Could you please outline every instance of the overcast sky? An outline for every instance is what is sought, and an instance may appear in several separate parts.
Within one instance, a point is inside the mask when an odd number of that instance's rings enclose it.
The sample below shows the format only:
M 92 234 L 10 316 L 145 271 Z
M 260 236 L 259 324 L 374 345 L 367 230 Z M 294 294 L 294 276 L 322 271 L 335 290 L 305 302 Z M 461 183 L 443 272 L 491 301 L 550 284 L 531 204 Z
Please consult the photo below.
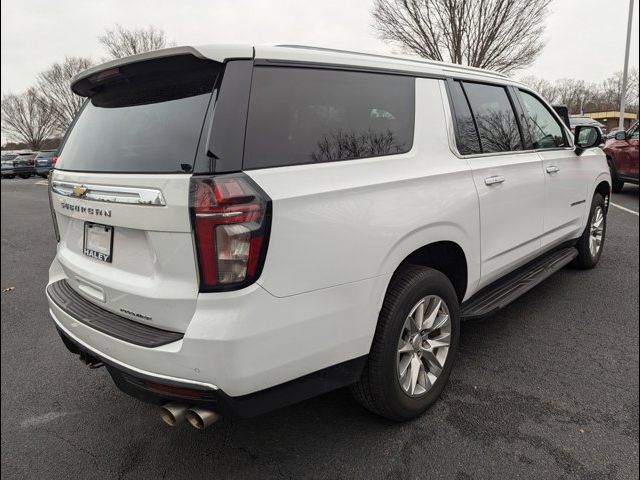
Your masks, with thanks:
M 169 38 L 178 44 L 229 43 L 296 43 L 384 53 L 398 51 L 377 38 L 371 26 L 371 8 L 374 0 L 325 0 L 321 1 L 267 0 L 153 0 L 93 0 L 89 1 L 55 0 L 1 0 L 1 80 L 3 93 L 21 91 L 31 84 L 38 72 L 67 55 L 103 58 L 104 54 L 97 40 L 98 34 L 118 23 L 126 27 L 156 26 L 165 30 Z M 613 72 L 622 70 L 628 0 L 554 0 L 545 33 L 548 44 L 531 68 L 517 73 L 517 77 L 532 74 L 552 80 L 565 77 L 579 78 L 589 81 L 600 81 Z M 636 0 L 630 65 L 638 66 L 638 4 Z

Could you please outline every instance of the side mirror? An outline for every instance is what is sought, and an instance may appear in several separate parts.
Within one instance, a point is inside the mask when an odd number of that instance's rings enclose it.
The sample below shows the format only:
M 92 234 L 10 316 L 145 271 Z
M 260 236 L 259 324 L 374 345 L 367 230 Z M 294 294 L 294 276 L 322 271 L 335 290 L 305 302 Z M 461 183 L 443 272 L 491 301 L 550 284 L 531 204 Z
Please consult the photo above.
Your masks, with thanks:
M 615 138 L 617 140 L 627 140 L 627 136 L 625 131 L 618 131 L 617 133 L 616 131 Z
M 586 150 L 597 146 L 604 142 L 600 130 L 596 126 L 580 125 L 575 127 L 574 141 L 576 154 L 581 155 Z

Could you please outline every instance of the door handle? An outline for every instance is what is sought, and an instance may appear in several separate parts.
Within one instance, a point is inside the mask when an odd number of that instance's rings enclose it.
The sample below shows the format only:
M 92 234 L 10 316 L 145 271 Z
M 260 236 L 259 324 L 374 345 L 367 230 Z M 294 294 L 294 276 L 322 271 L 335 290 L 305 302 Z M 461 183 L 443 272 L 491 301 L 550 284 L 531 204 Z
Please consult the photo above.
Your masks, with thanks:
M 546 172 L 550 174 L 559 172 L 560 170 L 560 168 L 556 166 L 552 165 L 546 167 Z
M 484 183 L 485 181 L 485 185 L 489 186 L 502 183 L 506 180 L 504 176 L 490 176 L 492 177 L 485 178 Z

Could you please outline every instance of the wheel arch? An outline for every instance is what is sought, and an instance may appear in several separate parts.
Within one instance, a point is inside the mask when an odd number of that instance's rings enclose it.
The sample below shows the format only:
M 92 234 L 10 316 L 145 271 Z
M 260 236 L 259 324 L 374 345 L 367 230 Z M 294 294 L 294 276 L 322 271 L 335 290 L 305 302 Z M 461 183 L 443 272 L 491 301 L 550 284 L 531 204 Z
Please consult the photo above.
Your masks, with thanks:
M 440 271 L 448 277 L 453 284 L 460 302 L 473 292 L 479 280 L 480 274 L 480 247 L 478 239 L 479 233 L 479 225 L 466 228 L 456 223 L 450 222 L 439 222 L 421 228 L 406 235 L 397 242 L 382 263 L 381 269 L 383 274 L 394 274 L 402 265 L 413 264 L 433 268 Z
M 467 290 L 468 280 L 468 271 L 467 258 L 462 247 L 455 242 L 449 241 L 438 241 L 423 246 L 413 251 L 402 260 L 398 266 L 398 269 L 405 265 L 415 265 L 432 268 L 439 271 L 445 275 L 451 282 L 461 303 L 465 296 Z
M 594 189 L 592 197 L 597 193 L 601 194 L 605 201 L 605 206 L 608 211 L 609 206 L 611 193 L 612 189 L 612 183 L 611 178 L 606 178 L 602 174 L 596 181 L 596 185 Z

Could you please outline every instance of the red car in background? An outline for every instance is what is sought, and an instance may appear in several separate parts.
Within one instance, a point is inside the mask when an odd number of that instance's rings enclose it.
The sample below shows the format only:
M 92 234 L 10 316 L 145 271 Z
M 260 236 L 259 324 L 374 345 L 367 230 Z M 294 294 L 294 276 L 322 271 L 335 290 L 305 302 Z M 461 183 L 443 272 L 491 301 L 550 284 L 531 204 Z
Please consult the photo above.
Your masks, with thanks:
M 617 132 L 614 139 L 608 142 L 604 148 L 611 171 L 613 193 L 617 193 L 621 191 L 626 181 L 637 185 L 639 182 L 639 125 L 637 121 L 629 130 Z

